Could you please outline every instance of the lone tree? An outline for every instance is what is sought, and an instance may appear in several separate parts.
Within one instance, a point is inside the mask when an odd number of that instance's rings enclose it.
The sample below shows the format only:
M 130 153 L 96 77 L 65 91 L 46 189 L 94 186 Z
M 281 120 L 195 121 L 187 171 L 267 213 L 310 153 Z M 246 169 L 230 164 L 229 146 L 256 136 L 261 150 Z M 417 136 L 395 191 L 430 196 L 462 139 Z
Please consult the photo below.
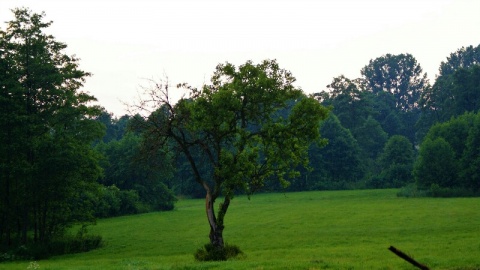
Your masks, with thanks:
M 295 79 L 290 72 L 280 68 L 275 60 L 266 60 L 256 65 L 249 61 L 237 68 L 229 63 L 218 65 L 211 79 L 211 84 L 196 89 L 184 84 L 179 86 L 189 92 L 189 97 L 184 97 L 174 104 L 170 99 L 168 82 L 155 85 L 147 89 L 149 99 L 144 99 L 132 106 L 149 115 L 142 118 L 137 114 L 139 128 L 143 129 L 145 150 L 153 154 L 167 148 L 184 155 L 189 162 L 196 181 L 202 186 L 206 194 L 206 214 L 210 228 L 210 243 L 214 248 L 223 250 L 225 246 L 223 236 L 225 214 L 235 194 L 240 192 L 249 195 L 262 188 L 267 180 L 279 181 L 284 187 L 290 185 L 288 180 L 299 176 L 299 166 L 308 166 L 308 148 L 313 141 L 321 145 L 326 144 L 326 140 L 320 138 L 319 127 L 321 121 L 327 117 L 328 110 L 311 97 L 307 97 L 301 90 L 293 86 Z M 224 198 L 216 212 L 213 205 L 220 197 Z M 207 166 L 210 170 L 200 169 Z

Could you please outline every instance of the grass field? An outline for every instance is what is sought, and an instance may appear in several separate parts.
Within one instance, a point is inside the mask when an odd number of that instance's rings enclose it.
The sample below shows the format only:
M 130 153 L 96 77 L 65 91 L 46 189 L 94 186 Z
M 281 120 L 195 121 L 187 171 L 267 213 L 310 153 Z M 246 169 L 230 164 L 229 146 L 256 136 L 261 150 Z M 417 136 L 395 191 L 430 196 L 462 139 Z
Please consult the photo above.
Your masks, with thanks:
M 193 256 L 194 251 L 208 241 L 208 226 L 204 211 L 204 200 L 182 200 L 178 202 L 174 211 L 154 213 L 101 220 L 89 231 L 103 236 L 105 243 L 102 248 L 90 252 L 52 258 L 37 262 L 41 269 L 248 269 L 416 269 L 386 249 L 391 245 L 409 254 L 432 269 L 480 269 L 480 198 L 459 198 L 447 199 L 425 198 L 397 198 L 395 190 L 365 190 L 361 191 L 335 191 L 253 195 L 250 201 L 245 197 L 238 197 L 233 200 L 226 218 L 225 240 L 229 243 L 237 245 L 246 253 L 244 257 L 233 261 L 205 263 L 195 262 Z M 30 262 L 0 264 L 0 269 L 27 269 Z

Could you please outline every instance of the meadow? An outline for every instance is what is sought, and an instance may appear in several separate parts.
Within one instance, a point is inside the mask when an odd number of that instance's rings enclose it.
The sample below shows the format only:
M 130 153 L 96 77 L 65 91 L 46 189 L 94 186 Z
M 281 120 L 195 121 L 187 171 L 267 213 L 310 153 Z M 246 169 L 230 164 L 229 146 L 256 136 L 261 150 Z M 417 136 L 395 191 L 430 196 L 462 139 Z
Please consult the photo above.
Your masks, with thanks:
M 433 269 L 480 269 L 480 198 L 401 198 L 396 196 L 397 190 L 359 190 L 353 191 L 332 191 L 266 194 L 253 195 L 250 200 L 242 195 L 234 199 L 226 216 L 226 225 L 224 236 L 227 242 L 239 246 L 245 254 L 242 258 L 224 262 L 195 262 L 193 253 L 208 241 L 208 226 L 204 211 L 204 200 L 183 199 L 178 202 L 174 211 L 152 213 L 99 220 L 89 231 L 103 236 L 105 242 L 102 248 L 89 252 L 56 257 L 35 262 L 0 263 L 0 269 L 56 269 L 126 269 L 301 269 L 417 269 L 389 251 L 388 247 L 392 245 Z

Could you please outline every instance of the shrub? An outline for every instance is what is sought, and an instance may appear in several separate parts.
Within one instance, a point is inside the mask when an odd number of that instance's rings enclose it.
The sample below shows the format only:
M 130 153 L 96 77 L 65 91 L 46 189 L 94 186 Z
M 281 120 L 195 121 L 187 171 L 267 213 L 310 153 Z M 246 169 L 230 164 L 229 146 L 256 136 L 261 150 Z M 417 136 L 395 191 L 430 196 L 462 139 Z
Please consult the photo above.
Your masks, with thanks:
M 96 205 L 95 212 L 95 216 L 102 218 L 139 213 L 140 198 L 137 191 L 133 190 L 121 190 L 113 184 L 112 186 L 104 187 L 101 190 L 100 197 Z
M 102 237 L 98 235 L 87 235 L 87 226 L 83 225 L 76 235 L 65 235 L 52 240 L 47 243 L 33 243 L 19 246 L 15 248 L 7 250 L 3 253 L 0 253 L 0 262 L 5 261 L 28 260 L 35 260 L 46 259 L 52 256 L 59 255 L 77 253 L 89 251 L 98 248 L 102 245 Z
M 437 184 L 432 184 L 429 189 L 419 189 L 417 185 L 412 183 L 408 185 L 401 188 L 397 194 L 398 197 L 441 197 L 445 198 L 452 197 L 469 197 L 480 196 L 480 194 L 476 193 L 471 190 L 465 188 L 457 187 L 441 187 Z
M 424 190 L 419 190 L 417 185 L 415 183 L 411 183 L 401 188 L 397 194 L 397 197 L 425 197 L 427 196 L 427 192 Z
M 433 197 L 469 197 L 478 196 L 478 194 L 469 189 L 460 187 L 441 187 L 437 184 L 432 184 L 429 190 L 427 191 L 427 195 Z
M 195 252 L 194 256 L 197 261 L 223 261 L 235 258 L 240 255 L 244 254 L 238 246 L 225 244 L 223 248 L 219 247 L 216 247 L 210 243 L 203 246 L 205 247 L 199 249 Z

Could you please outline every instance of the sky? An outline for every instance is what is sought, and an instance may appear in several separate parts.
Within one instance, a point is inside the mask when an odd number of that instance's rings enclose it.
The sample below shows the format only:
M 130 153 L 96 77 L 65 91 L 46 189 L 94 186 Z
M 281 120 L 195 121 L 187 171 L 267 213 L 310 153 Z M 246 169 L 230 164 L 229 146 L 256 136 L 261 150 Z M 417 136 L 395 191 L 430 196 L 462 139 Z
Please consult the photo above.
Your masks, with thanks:
M 480 45 L 480 1 L 476 0 L 249 0 L 195 0 L 0 0 L 0 28 L 5 30 L 5 22 L 13 19 L 11 9 L 25 6 L 38 13 L 45 11 L 47 19 L 54 22 L 47 32 L 68 45 L 66 53 L 80 58 L 80 69 L 93 73 L 86 82 L 82 90 L 94 95 L 106 110 L 120 117 L 127 112 L 127 104 L 131 104 L 150 80 L 160 81 L 167 77 L 172 85 L 185 82 L 197 87 L 209 82 L 217 64 L 228 62 L 238 66 L 249 60 L 258 63 L 265 59 L 276 59 L 281 67 L 290 71 L 297 79 L 296 85 L 308 93 L 324 91 L 333 78 L 342 75 L 352 79 L 360 77 L 360 70 L 371 60 L 386 54 L 410 53 L 414 56 L 433 83 L 441 62 L 446 61 L 448 56 L 463 46 Z

